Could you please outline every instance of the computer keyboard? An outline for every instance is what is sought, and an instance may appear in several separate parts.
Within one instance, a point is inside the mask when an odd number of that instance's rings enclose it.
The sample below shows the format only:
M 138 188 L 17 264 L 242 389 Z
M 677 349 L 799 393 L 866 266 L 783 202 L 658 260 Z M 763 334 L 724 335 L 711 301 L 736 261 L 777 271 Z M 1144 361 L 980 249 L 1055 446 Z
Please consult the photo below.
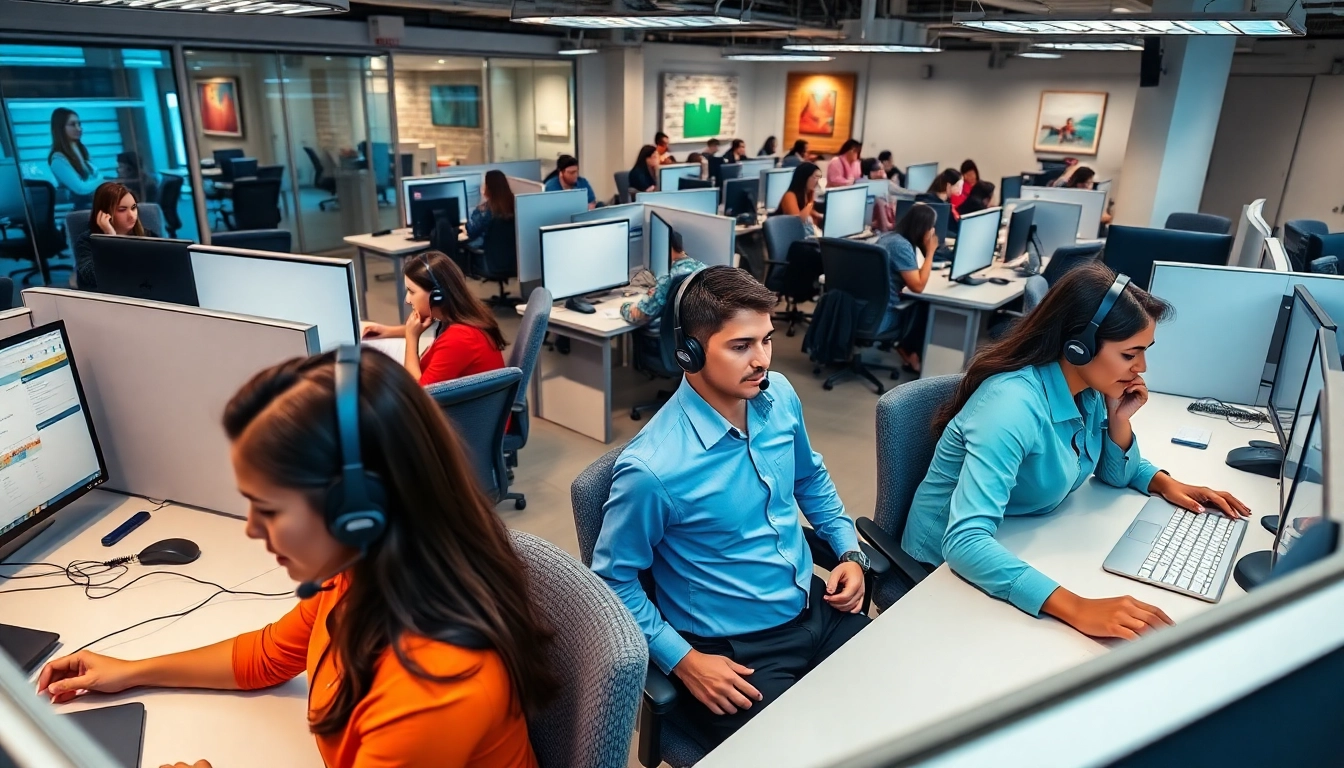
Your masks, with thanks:
M 1245 520 L 1233 520 L 1216 511 L 1195 513 L 1174 506 L 1160 499 L 1152 499 L 1112 552 L 1103 567 L 1108 571 L 1212 602 L 1218 600 L 1232 570 L 1232 563 L 1246 529 Z

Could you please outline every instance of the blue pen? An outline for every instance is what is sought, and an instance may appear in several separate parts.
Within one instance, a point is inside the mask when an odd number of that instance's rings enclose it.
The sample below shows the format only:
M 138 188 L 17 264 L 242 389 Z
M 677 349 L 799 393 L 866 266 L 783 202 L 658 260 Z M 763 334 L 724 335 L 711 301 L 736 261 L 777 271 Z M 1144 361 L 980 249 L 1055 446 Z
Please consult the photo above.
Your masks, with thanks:
M 150 519 L 151 515 L 148 511 L 140 511 L 134 515 L 112 532 L 101 539 L 102 546 L 111 547 L 117 543 L 143 524 Z

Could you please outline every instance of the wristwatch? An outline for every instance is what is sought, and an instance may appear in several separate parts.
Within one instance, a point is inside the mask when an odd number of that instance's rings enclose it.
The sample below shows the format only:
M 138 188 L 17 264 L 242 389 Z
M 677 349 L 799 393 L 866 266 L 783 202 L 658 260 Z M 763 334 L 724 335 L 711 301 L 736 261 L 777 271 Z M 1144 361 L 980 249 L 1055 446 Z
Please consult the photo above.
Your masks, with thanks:
M 850 550 L 839 557 L 840 562 L 852 562 L 857 563 L 865 574 L 869 572 L 871 565 L 870 559 L 860 550 Z

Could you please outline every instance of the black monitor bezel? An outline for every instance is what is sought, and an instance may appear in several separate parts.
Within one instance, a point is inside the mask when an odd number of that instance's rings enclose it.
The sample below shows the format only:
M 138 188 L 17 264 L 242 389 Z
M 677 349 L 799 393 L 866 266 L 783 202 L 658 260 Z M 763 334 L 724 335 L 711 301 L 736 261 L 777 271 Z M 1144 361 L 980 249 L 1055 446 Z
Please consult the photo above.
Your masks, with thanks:
M 462 202 L 455 197 L 446 197 L 444 198 L 433 198 L 407 201 L 407 205 L 410 212 L 410 221 L 411 237 L 417 240 L 429 240 L 432 236 L 432 230 L 422 238 L 416 237 L 415 220 L 415 213 L 419 211 L 434 211 L 440 208 L 448 209 L 447 202 L 453 202 L 452 214 L 460 214 L 462 207 Z M 460 228 L 462 222 L 459 215 L 457 222 Z M 434 205 L 441 202 L 445 205 Z
M 148 236 L 120 235 L 108 235 L 101 233 L 90 233 L 93 252 L 93 266 L 97 278 L 99 261 L 120 265 L 120 260 L 98 259 L 98 253 L 105 245 L 115 250 L 125 246 L 132 246 L 138 243 L 151 249 L 169 245 L 174 246 L 186 255 L 186 266 L 190 287 L 190 301 L 172 301 L 162 298 L 149 298 L 121 293 L 116 293 L 108 288 L 106 280 L 99 283 L 98 292 L 141 301 L 157 301 L 185 306 L 199 307 L 199 298 L 196 291 L 194 274 L 190 261 L 190 246 L 194 245 L 194 241 L 178 238 L 163 238 Z
M 403 223 L 405 227 L 411 227 L 410 194 L 411 188 L 433 184 L 459 184 L 462 188 L 462 193 L 459 204 L 459 221 L 465 221 L 470 212 L 466 210 L 468 197 L 468 192 L 465 179 L 460 177 L 443 177 L 436 176 L 411 179 L 403 179 L 403 189 L 406 199 L 406 219 Z M 454 196 L 450 195 L 441 199 L 447 199 Z
M 1034 224 L 1035 200 L 1017 205 L 1011 213 L 1005 240 L 1003 258 L 1005 262 L 1015 260 L 1028 252 L 1031 228 Z M 1010 253 L 1009 249 L 1013 244 L 1013 236 L 1015 232 L 1021 233 L 1021 251 L 1015 254 Z M 1021 217 L 1028 219 L 1025 224 L 1020 224 Z M 1015 231 L 1014 224 L 1019 224 L 1019 228 Z
M 1267 408 L 1269 419 L 1279 438 L 1281 445 L 1286 446 L 1292 430 L 1285 431 L 1275 404 L 1275 393 L 1282 367 L 1283 346 L 1291 329 L 1292 307 L 1300 300 L 1316 324 L 1317 329 L 1326 328 L 1337 332 L 1337 327 L 1329 316 L 1319 305 L 1306 287 L 1301 282 L 1294 285 L 1292 306 L 1290 305 L 1280 341 L 1278 359 L 1275 363 L 1275 374 L 1270 386 Z M 1300 400 L 1306 378 L 1304 373 L 1303 384 L 1299 387 L 1295 403 Z
M 963 226 L 967 221 L 991 215 L 995 216 L 997 220 L 994 230 L 995 234 L 995 240 L 990 250 L 990 259 L 988 263 L 964 274 L 957 274 L 958 258 L 961 253 L 964 240 L 959 232 L 949 268 L 949 280 L 955 281 L 963 279 L 983 270 L 993 266 L 994 251 L 997 245 L 997 234 L 1002 221 L 1002 207 L 994 207 L 960 217 L 960 222 Z
M 666 228 L 669 234 L 668 241 L 667 263 L 665 268 L 664 275 L 670 274 L 671 264 L 671 246 L 670 235 L 673 230 L 673 226 L 660 216 L 654 211 L 650 211 L 650 222 L 648 228 L 648 237 L 650 248 L 650 260 L 649 264 L 651 272 L 653 267 L 652 236 L 652 225 L 654 218 Z
M 1296 468 L 1292 489 L 1282 503 L 1279 512 L 1279 522 L 1270 551 L 1271 555 L 1271 574 L 1280 557 L 1280 546 L 1284 531 L 1290 527 L 1289 512 L 1303 481 L 1303 473 L 1309 462 L 1300 460 Z M 1308 424 L 1303 443 L 1303 458 L 1309 449 L 1309 445 L 1316 429 L 1321 428 L 1322 420 L 1321 406 L 1324 387 L 1317 397 L 1317 401 Z M 1328 508 L 1322 501 L 1322 517 L 1327 516 Z M 1324 471 L 1324 461 L 1322 461 Z
M 725 180 L 720 187 L 721 197 L 720 201 L 726 214 L 731 190 L 741 189 L 750 192 L 754 186 L 759 192 L 759 179 L 750 179 L 734 178 Z
M 625 225 L 627 232 L 626 236 L 622 241 L 627 244 L 623 252 L 626 258 L 627 270 L 627 275 L 624 281 L 600 287 L 595 287 L 571 294 L 559 295 L 552 294 L 552 300 L 557 301 L 601 292 L 629 285 L 628 265 L 630 220 L 626 218 L 612 218 L 588 222 L 584 222 L 542 227 L 539 231 L 538 253 L 541 284 L 549 290 L 550 286 L 545 286 L 545 236 L 548 232 L 561 231 L 591 227 L 618 225 Z

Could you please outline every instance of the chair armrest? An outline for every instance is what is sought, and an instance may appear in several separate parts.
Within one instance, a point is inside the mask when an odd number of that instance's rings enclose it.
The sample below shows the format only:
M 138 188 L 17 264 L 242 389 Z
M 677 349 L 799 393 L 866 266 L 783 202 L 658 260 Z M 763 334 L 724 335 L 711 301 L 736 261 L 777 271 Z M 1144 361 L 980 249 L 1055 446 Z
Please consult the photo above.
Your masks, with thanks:
M 917 299 L 905 299 L 895 304 L 895 309 L 900 310 L 904 310 L 909 309 L 922 302 Z
M 647 707 L 654 713 L 660 715 L 668 713 L 675 707 L 678 697 L 678 691 L 670 679 L 655 664 L 649 663 L 644 690 L 644 700 Z
M 839 565 L 839 558 L 828 543 L 810 526 L 803 526 L 805 538 L 812 553 L 814 564 L 826 570 L 832 570 Z M 883 576 L 891 570 L 890 560 L 878 549 L 870 546 L 861 541 L 859 545 L 860 550 L 870 559 L 870 575 L 877 577 Z
M 898 542 L 870 518 L 860 517 L 856 522 L 860 535 L 889 561 L 896 572 L 901 574 L 912 584 L 917 584 L 929 575 L 923 565 L 905 553 Z

